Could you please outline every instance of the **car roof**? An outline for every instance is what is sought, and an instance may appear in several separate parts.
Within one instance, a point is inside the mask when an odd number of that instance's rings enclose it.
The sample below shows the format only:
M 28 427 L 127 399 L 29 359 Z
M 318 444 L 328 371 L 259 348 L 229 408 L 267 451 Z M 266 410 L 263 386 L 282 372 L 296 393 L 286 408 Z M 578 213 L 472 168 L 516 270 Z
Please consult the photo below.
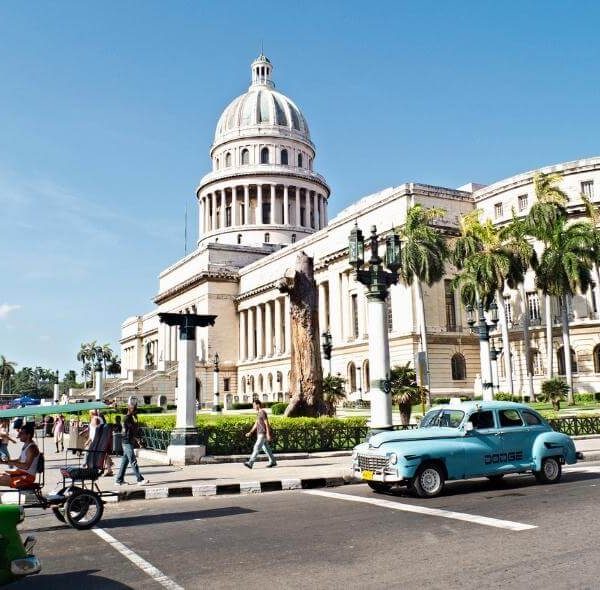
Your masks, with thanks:
M 469 401 L 457 403 L 444 404 L 440 404 L 437 408 L 454 409 L 467 412 L 477 410 L 509 409 L 524 409 L 531 410 L 531 408 L 525 404 L 515 402 L 503 401 L 490 401 L 476 400 L 474 401 Z M 436 406 L 434 406 L 429 410 L 435 410 Z

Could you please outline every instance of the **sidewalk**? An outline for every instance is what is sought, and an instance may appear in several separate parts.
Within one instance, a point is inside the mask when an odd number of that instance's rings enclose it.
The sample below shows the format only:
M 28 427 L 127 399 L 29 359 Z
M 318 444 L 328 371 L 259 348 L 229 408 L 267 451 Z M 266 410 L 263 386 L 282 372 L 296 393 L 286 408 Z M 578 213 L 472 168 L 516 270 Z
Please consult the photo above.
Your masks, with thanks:
M 139 463 L 142 474 L 149 480 L 151 485 L 144 487 L 136 485 L 130 471 L 126 476 L 127 484 L 119 487 L 114 485 L 114 477 L 101 477 L 97 484 L 103 491 L 115 491 L 115 501 L 172 497 L 179 496 L 209 496 L 227 494 L 248 494 L 284 490 L 340 486 L 353 483 L 350 473 L 350 452 L 341 452 L 302 454 L 292 459 L 293 455 L 278 455 L 278 465 L 274 468 L 267 468 L 263 455 L 251 471 L 241 462 L 231 462 L 232 457 L 214 457 L 217 462 L 178 467 L 167 464 L 166 455 L 163 465 L 140 457 Z M 66 464 L 65 453 L 55 454 L 52 438 L 46 438 L 44 442 L 46 462 L 45 492 L 49 493 L 62 483 L 59 468 Z M 584 461 L 600 461 L 600 436 L 575 437 L 576 449 L 584 454 Z M 78 459 L 69 453 L 66 460 L 73 465 Z M 116 471 L 120 461 L 120 457 L 113 457 Z M 11 455 L 16 456 L 17 446 L 11 445 Z

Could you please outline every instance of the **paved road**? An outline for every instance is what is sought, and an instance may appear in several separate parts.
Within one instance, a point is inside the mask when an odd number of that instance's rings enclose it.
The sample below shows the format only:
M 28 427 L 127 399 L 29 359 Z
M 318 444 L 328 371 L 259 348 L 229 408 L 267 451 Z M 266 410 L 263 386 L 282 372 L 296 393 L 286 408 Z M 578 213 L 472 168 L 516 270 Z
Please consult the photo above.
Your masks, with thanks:
M 148 501 L 108 506 L 100 529 L 79 532 L 66 528 L 49 515 L 29 513 L 25 527 L 36 532 L 39 542 L 37 552 L 43 563 L 43 573 L 10 587 L 15 589 L 26 588 L 44 589 L 77 587 L 110 589 L 211 588 L 402 588 L 585 588 L 599 588 L 600 538 L 597 525 L 600 484 L 600 463 L 589 463 L 567 468 L 560 485 L 538 486 L 531 476 L 511 476 L 496 488 L 485 480 L 449 483 L 444 497 L 425 501 L 399 493 L 379 496 L 363 485 L 321 490 L 273 493 L 251 496 L 229 496 Z

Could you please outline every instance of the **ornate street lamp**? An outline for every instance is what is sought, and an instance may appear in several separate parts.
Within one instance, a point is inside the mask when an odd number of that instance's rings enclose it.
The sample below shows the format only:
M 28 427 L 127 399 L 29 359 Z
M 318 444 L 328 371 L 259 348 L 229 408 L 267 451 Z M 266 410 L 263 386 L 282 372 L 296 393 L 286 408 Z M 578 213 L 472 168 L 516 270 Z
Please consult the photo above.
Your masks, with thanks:
M 53 388 L 53 403 L 55 404 L 59 403 L 60 394 L 59 377 L 59 372 L 60 371 L 56 370 L 55 375 L 55 382 Z
M 362 384 L 361 367 L 357 365 L 356 369 L 358 377 L 358 384 L 359 402 L 362 407 Z
M 329 375 L 331 375 L 331 369 L 332 347 L 332 338 L 331 334 L 329 330 L 322 333 L 321 338 L 322 336 L 322 346 L 324 357 L 328 362 L 329 366 Z
M 378 251 L 378 237 L 376 227 L 372 225 L 370 239 L 370 258 L 364 270 L 364 237 L 356 222 L 349 236 L 349 262 L 353 269 L 354 279 L 367 287 L 369 338 L 369 367 L 373 378 L 370 390 L 371 402 L 371 432 L 375 432 L 392 429 L 392 410 L 389 379 L 390 368 L 386 302 L 390 286 L 398 282 L 398 271 L 400 267 L 401 244 L 398 235 L 392 234 L 386 238 L 385 264 Z
M 467 315 L 467 322 L 472 333 L 478 335 L 480 344 L 480 352 L 481 374 L 484 400 L 489 401 L 493 399 L 493 384 L 492 353 L 490 349 L 490 329 L 496 327 L 498 323 L 498 311 L 497 304 L 493 300 L 486 311 L 483 301 L 479 300 L 477 307 L 477 320 L 474 308 L 471 304 L 466 307 Z M 489 310 L 491 324 L 488 324 L 484 313 Z M 499 352 L 496 351 L 496 359 Z
M 213 407 L 212 409 L 213 413 L 220 414 L 222 410 L 219 399 L 219 357 L 218 353 L 215 353 L 213 363 Z

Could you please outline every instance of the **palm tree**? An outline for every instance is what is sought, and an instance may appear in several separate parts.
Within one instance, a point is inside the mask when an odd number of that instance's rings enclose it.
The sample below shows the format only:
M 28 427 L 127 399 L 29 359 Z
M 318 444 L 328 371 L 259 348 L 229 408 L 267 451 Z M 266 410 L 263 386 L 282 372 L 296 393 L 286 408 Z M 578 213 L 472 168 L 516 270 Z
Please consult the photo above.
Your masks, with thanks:
M 121 371 L 121 361 L 118 355 L 114 354 L 110 359 L 108 364 L 107 373 L 110 375 L 118 375 Z
M 346 396 L 344 389 L 345 379 L 339 376 L 328 375 L 323 378 L 323 396 L 327 409 L 327 414 L 330 416 L 334 416 L 336 412 L 336 407 Z
M 0 391 L 1 395 L 4 395 L 6 390 L 6 385 L 10 383 L 10 379 L 16 372 L 15 368 L 18 364 L 12 361 L 8 361 L 4 355 L 0 355 L 0 377 L 1 387 Z
M 594 230 L 592 234 L 593 241 L 592 250 L 592 257 L 595 283 L 594 288 L 594 293 L 596 306 L 600 306 L 600 232 L 598 229 L 600 225 L 600 207 L 595 205 L 584 193 L 581 197 L 585 207 L 587 215 L 594 227 Z
M 402 425 L 407 426 L 409 423 L 412 409 L 412 405 L 422 402 L 427 394 L 426 388 L 419 386 L 417 383 L 415 370 L 410 367 L 410 361 L 405 364 L 393 367 L 390 372 L 390 379 L 392 402 L 399 405 L 400 416 Z
M 406 283 L 413 286 L 416 292 L 418 325 L 419 329 L 421 351 L 425 353 L 427 367 L 429 367 L 425 310 L 422 283 L 426 283 L 428 287 L 441 280 L 445 273 L 445 263 L 448 257 L 448 250 L 446 242 L 439 229 L 431 226 L 433 221 L 443 218 L 446 212 L 442 209 L 437 207 L 427 208 L 420 204 L 414 204 L 408 210 L 405 224 L 400 233 L 402 241 L 401 260 L 401 274 Z M 428 377 L 429 392 L 432 387 Z M 428 399 L 429 405 L 432 400 Z M 429 378 L 429 368 L 427 370 Z
M 506 283 L 511 289 L 523 281 L 527 262 L 521 249 L 523 245 L 512 238 L 508 230 L 496 228 L 489 219 L 481 223 L 478 211 L 465 217 L 461 224 L 461 234 L 455 242 L 453 257 L 455 265 L 460 269 L 464 269 L 469 276 L 478 286 L 479 294 L 487 297 L 496 296 L 504 351 L 504 363 L 510 394 L 514 396 L 514 387 L 512 375 L 512 362 L 507 320 L 503 292 Z
M 545 236 L 549 234 L 551 228 L 561 216 L 566 218 L 567 214 L 565 206 L 568 201 L 566 193 L 557 186 L 562 177 L 559 173 L 551 173 L 545 174 L 540 172 L 534 175 L 533 180 L 536 201 L 532 206 L 527 218 L 528 233 L 542 242 L 546 248 Z M 545 294 L 546 333 L 547 355 L 547 376 L 549 380 L 553 377 L 553 332 L 552 299 L 551 294 Z
M 568 218 L 562 215 L 557 217 L 553 225 L 545 228 L 543 239 L 546 245 L 537 270 L 536 284 L 544 294 L 559 298 L 561 302 L 561 318 L 565 371 L 569 393 L 569 403 L 573 405 L 573 383 L 571 362 L 569 324 L 567 299 L 571 297 L 578 291 L 585 292 L 591 284 L 591 276 L 590 269 L 593 263 L 592 255 L 594 227 L 587 222 L 579 222 L 568 225 Z
M 541 393 L 538 397 L 540 401 L 551 403 L 555 411 L 560 411 L 560 402 L 564 400 L 568 395 L 569 387 L 564 380 L 557 378 L 552 378 L 554 379 L 547 380 L 542 383 L 541 389 Z
M 112 349 L 108 343 L 101 345 L 101 361 L 103 366 L 105 377 L 107 373 L 107 365 L 111 360 L 114 354 Z
M 84 388 L 87 388 L 87 373 L 85 367 L 88 361 L 90 352 L 88 343 L 81 343 L 80 348 L 77 354 L 77 360 L 82 363 L 82 375 L 84 379 Z

